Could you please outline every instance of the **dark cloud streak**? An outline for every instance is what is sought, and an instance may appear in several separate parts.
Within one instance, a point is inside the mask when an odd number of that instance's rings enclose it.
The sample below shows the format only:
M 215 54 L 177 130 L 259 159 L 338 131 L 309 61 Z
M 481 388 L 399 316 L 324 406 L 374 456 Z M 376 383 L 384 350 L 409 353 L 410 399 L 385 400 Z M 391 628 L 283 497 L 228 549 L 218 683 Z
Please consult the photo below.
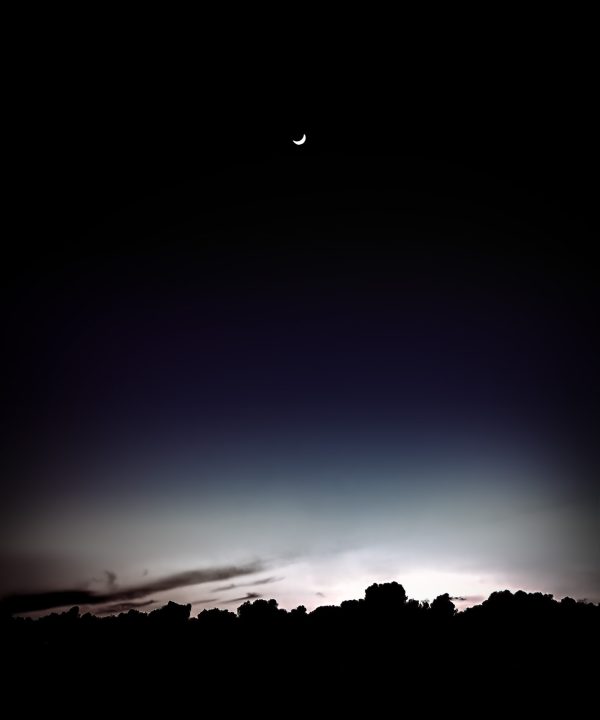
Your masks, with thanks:
M 261 598 L 262 596 L 261 594 L 252 592 L 248 592 L 245 596 L 241 597 L 235 598 L 225 601 L 226 603 L 230 604 L 238 602 L 240 603 L 245 601 L 257 599 Z
M 146 601 L 136 602 L 127 602 L 119 603 L 102 608 L 96 609 L 95 614 L 100 615 L 106 615 L 116 613 L 127 612 L 130 610 L 150 606 L 158 601 L 151 599 Z
M 219 587 L 212 590 L 212 592 L 223 592 L 231 590 L 236 588 L 247 587 L 251 587 L 259 585 L 263 585 L 281 581 L 285 577 L 279 577 L 271 576 L 266 578 L 257 580 L 253 582 L 249 583 L 232 583 L 228 585 Z

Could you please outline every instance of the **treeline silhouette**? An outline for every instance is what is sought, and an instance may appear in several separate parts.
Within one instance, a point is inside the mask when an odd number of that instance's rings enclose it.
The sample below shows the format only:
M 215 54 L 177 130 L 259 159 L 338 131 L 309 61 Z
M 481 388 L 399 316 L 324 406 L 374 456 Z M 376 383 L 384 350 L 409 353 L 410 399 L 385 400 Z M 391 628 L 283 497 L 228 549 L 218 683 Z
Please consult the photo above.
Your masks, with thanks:
M 493 593 L 486 601 L 458 613 L 449 594 L 438 595 L 431 603 L 409 599 L 401 584 L 394 582 L 368 586 L 363 599 L 343 601 L 340 606 L 321 606 L 308 613 L 303 605 L 289 611 L 279 608 L 276 599 L 243 602 L 235 612 L 223 609 L 205 609 L 191 618 L 191 606 L 172 602 L 148 613 L 133 609 L 114 615 L 101 617 L 88 612 L 81 614 L 78 607 L 39 618 L 9 617 L 2 618 L 3 657 L 21 677 L 55 677 L 55 672 L 79 677 L 80 684 L 107 672 L 115 683 L 135 673 L 158 674 L 161 683 L 185 685 L 184 695 L 200 681 L 210 686 L 235 677 L 250 685 L 267 680 L 279 688 L 310 681 L 311 687 L 331 690 L 331 683 L 380 685 L 388 689 L 415 683 L 436 688 L 440 682 L 448 684 L 500 682 L 531 688 L 531 683 L 581 684 L 580 693 L 591 686 L 594 666 L 585 657 L 598 649 L 600 623 L 600 605 L 568 598 L 557 601 L 550 594 L 502 591 Z
M 155 643 L 193 647 L 196 642 L 215 649 L 225 642 L 253 642 L 257 637 L 274 644 L 291 643 L 298 648 L 307 642 L 340 646 L 346 644 L 366 643 L 371 644 L 401 636 L 405 645 L 409 641 L 456 639 L 499 643 L 508 636 L 519 636 L 539 641 L 597 629 L 600 618 L 600 605 L 567 597 L 558 602 L 550 594 L 502 591 L 494 592 L 482 603 L 458 612 L 452 598 L 446 593 L 435 598 L 432 602 L 409 599 L 402 585 L 392 582 L 372 585 L 366 589 L 364 599 L 343 601 L 340 606 L 326 605 L 309 612 L 302 605 L 290 611 L 280 608 L 276 599 L 259 599 L 243 602 L 235 613 L 225 609 L 205 609 L 191 618 L 192 605 L 171 602 L 148 613 L 132 608 L 117 614 L 101 616 L 88 612 L 81 614 L 79 607 L 33 619 L 29 617 L 5 617 L 2 623 L 5 642 L 13 647 L 48 654 L 68 648 L 76 648 L 80 652 L 98 652 L 121 646 L 142 646 Z

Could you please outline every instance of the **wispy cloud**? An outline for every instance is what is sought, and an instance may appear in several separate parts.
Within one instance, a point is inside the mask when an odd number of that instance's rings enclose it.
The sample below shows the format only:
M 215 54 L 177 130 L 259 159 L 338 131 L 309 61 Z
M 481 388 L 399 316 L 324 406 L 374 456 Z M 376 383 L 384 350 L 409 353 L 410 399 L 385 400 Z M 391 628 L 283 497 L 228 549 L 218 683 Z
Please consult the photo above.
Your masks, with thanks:
M 224 602 L 231 604 L 243 602 L 249 600 L 258 599 L 262 597 L 262 595 L 257 593 L 252 592 L 248 592 L 245 596 L 231 599 Z
M 231 590 L 236 588 L 247 587 L 252 587 L 254 586 L 268 584 L 280 581 L 284 579 L 284 577 L 278 577 L 272 576 L 266 578 L 257 580 L 249 583 L 233 583 L 213 589 L 212 592 L 223 592 Z

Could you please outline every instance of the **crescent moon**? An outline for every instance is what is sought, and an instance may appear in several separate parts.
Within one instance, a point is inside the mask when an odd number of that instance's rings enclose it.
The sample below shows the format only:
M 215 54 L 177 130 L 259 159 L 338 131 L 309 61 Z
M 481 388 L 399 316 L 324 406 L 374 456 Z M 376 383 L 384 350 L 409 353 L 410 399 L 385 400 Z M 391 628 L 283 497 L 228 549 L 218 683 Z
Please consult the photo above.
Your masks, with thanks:
M 306 134 L 304 134 L 300 140 L 293 140 L 293 143 L 296 145 L 301 145 L 305 143 L 306 139 Z

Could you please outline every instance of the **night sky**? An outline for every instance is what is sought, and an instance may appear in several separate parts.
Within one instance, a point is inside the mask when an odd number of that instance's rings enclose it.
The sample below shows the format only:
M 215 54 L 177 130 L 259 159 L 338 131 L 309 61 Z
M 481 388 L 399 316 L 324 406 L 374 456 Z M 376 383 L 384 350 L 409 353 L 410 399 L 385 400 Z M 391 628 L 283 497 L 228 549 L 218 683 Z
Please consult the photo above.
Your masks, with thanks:
M 371 582 L 399 580 L 411 597 L 430 599 L 445 591 L 471 605 L 497 589 L 541 591 L 600 601 L 597 456 L 598 418 L 597 142 L 596 121 L 583 80 L 492 75 L 398 99 L 397 108 L 368 103 L 368 118 L 344 107 L 261 116 L 250 102 L 227 109 L 171 85 L 164 96 L 154 85 L 103 78 L 104 67 L 84 71 L 62 62 L 50 72 L 39 68 L 15 110 L 9 211 L 11 222 L 2 263 L 2 483 L 0 493 L 0 595 L 19 595 L 18 611 L 43 611 L 76 604 L 102 613 L 139 604 L 147 610 L 169 600 L 194 603 L 193 612 L 213 606 L 234 608 L 248 597 L 276 597 L 282 607 L 330 605 L 362 594 Z M 305 132 L 305 146 L 292 145 Z

